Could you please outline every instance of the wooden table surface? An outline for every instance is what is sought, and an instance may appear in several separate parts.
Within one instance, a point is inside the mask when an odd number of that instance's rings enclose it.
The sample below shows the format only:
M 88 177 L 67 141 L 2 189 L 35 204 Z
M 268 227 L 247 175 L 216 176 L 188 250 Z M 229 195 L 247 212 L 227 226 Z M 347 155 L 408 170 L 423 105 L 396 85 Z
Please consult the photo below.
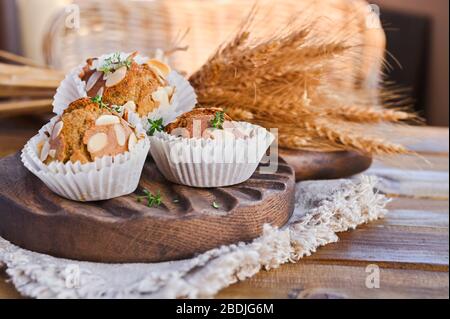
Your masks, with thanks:
M 449 298 L 449 205 L 448 198 L 440 196 L 425 197 L 411 196 L 396 196 L 389 206 L 389 212 L 385 219 L 362 226 L 353 231 L 339 234 L 340 241 L 321 248 L 314 254 L 295 264 L 286 264 L 275 270 L 261 272 L 248 280 L 233 285 L 221 291 L 216 297 L 221 298 Z M 422 156 L 401 156 L 376 160 L 375 165 L 399 168 L 404 170 L 448 172 L 449 130 L 445 128 L 416 127 L 399 129 L 392 136 L 407 143 Z M 0 156 L 5 156 L 18 151 L 43 123 L 41 118 L 32 116 L 0 120 Z M 372 289 L 366 288 L 366 266 L 376 264 L 380 270 L 380 287 Z M 16 298 L 21 297 L 11 284 L 7 282 L 7 275 L 0 269 L 0 298 Z

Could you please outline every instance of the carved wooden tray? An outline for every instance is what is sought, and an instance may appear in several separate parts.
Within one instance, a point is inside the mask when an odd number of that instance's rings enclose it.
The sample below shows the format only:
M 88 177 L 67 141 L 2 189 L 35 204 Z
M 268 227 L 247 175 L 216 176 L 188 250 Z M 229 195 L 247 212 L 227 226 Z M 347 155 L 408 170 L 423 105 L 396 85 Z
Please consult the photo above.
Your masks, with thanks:
M 250 180 L 236 186 L 211 189 L 196 189 L 171 183 L 165 180 L 151 160 L 146 163 L 138 190 L 134 194 L 106 201 L 83 203 L 66 200 L 53 193 L 36 177 L 23 166 L 18 154 L 0 160 L 0 236 L 19 246 L 30 250 L 70 259 L 103 262 L 154 262 L 186 258 L 222 245 L 251 240 L 261 234 L 263 224 L 268 223 L 278 227 L 284 225 L 292 214 L 294 202 L 294 170 L 281 159 L 277 174 L 265 174 L 255 173 Z M 161 191 L 163 202 L 159 208 L 149 208 L 135 199 L 145 188 L 153 192 Z M 212 206 L 213 201 L 219 205 L 218 210 Z

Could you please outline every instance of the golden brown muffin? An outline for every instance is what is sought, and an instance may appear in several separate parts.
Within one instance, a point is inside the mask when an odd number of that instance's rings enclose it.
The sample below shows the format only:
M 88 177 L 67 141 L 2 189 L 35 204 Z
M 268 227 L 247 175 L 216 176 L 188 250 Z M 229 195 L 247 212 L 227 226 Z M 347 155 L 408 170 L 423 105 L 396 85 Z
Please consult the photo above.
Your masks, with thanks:
M 173 135 L 182 136 L 188 138 L 197 138 L 201 137 L 215 139 L 218 135 L 214 133 L 220 131 L 226 131 L 232 133 L 236 138 L 246 136 L 236 128 L 231 119 L 221 108 L 197 108 L 180 116 L 172 123 L 166 126 L 164 130 L 168 133 Z
M 136 143 L 136 137 L 134 131 L 126 121 L 116 112 L 100 101 L 96 102 L 89 98 L 82 98 L 71 103 L 68 108 L 64 111 L 60 121 L 56 122 L 49 137 L 48 146 L 42 148 L 41 153 L 41 159 L 47 164 L 53 161 L 59 161 L 65 163 L 69 161 L 74 162 L 80 161 L 83 164 L 94 160 L 103 156 L 113 156 L 128 151 Z
M 155 60 L 150 60 L 146 63 L 141 65 L 135 62 L 134 58 L 138 53 L 134 53 L 124 60 L 120 60 L 118 55 L 113 55 L 111 59 L 112 63 L 108 63 L 99 70 L 96 69 L 92 70 L 91 67 L 95 59 L 88 59 L 87 64 L 80 75 L 81 79 L 86 82 L 86 89 L 88 97 L 102 96 L 103 101 L 108 104 L 120 106 L 132 101 L 136 111 L 140 116 L 144 116 L 160 106 L 160 102 L 154 94 L 158 89 L 168 87 L 168 83 L 165 78 L 170 71 L 170 68 L 162 62 Z M 165 91 L 171 93 L 168 97 L 169 101 L 173 93 L 173 89 Z

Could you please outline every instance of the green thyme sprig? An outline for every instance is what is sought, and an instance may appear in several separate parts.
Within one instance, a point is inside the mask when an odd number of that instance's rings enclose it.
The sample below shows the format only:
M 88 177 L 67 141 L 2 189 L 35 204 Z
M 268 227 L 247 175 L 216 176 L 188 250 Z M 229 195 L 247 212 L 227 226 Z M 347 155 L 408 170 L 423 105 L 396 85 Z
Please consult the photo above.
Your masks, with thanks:
M 214 201 L 211 206 L 216 209 L 219 209 L 220 207 L 220 205 L 216 202 Z
M 91 97 L 91 101 L 97 104 L 98 104 L 101 109 L 106 109 L 110 110 L 109 106 L 105 103 L 102 100 L 102 96 L 98 95 L 96 96 L 92 98 Z
M 108 74 L 118 69 L 123 66 L 126 66 L 128 70 L 131 66 L 133 60 L 132 55 L 129 56 L 125 59 L 121 59 L 121 56 L 119 52 L 116 52 L 118 53 L 114 53 L 111 57 L 105 59 L 104 63 L 99 69 L 99 71 L 103 72 L 106 74 Z
M 92 98 L 91 97 L 91 101 L 98 104 L 100 108 L 101 109 L 105 109 L 111 112 L 115 112 L 120 114 L 122 111 L 122 107 L 120 106 L 114 105 L 110 106 L 102 101 L 102 96 L 98 95 Z
M 223 129 L 223 125 L 225 120 L 225 113 L 223 112 L 216 112 L 214 118 L 210 121 L 210 125 L 214 128 L 219 129 Z
M 147 131 L 147 135 L 149 136 L 153 136 L 155 132 L 160 132 L 164 130 L 163 120 L 164 119 L 160 118 L 155 120 L 149 119 L 148 118 L 149 128 Z
M 113 111 L 120 114 L 120 112 L 121 114 L 123 110 L 121 106 L 113 105 L 111 109 L 113 110 L 111 111 Z
M 149 191 L 146 189 L 143 190 L 144 195 L 140 196 L 139 195 L 136 199 L 138 203 L 142 202 L 142 200 L 146 200 L 147 202 L 147 206 L 151 208 L 152 207 L 157 207 L 161 205 L 162 203 L 162 198 L 159 191 L 155 194 L 153 194 Z

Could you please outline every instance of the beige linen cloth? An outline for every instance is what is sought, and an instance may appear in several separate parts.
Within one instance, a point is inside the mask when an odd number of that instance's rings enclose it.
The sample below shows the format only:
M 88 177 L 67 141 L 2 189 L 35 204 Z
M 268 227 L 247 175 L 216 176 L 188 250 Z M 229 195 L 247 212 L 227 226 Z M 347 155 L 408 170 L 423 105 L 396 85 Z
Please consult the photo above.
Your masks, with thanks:
M 276 229 L 266 224 L 262 236 L 249 243 L 241 243 L 217 248 L 187 260 L 146 264 L 106 264 L 74 261 L 57 258 L 21 249 L 0 237 L 0 261 L 6 265 L 6 271 L 12 282 L 21 294 L 31 297 L 42 298 L 205 298 L 214 296 L 218 291 L 231 284 L 252 276 L 262 270 L 270 270 L 288 262 L 294 262 L 315 252 L 318 247 L 338 241 L 337 233 L 353 229 L 359 225 L 382 217 L 386 212 L 385 206 L 388 200 L 384 195 L 378 194 L 375 188 L 377 178 L 362 175 L 351 180 L 319 181 L 301 182 L 296 185 L 296 200 L 294 213 L 288 224 L 281 229 Z

